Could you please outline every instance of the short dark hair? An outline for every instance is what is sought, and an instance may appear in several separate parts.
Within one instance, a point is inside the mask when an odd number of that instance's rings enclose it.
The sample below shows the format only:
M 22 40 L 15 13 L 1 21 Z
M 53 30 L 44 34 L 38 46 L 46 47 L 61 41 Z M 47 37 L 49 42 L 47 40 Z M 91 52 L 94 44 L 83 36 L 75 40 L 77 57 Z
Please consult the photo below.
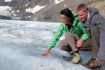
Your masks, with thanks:
M 60 14 L 64 15 L 72 20 L 70 20 L 73 24 L 74 19 L 73 15 L 70 9 L 68 8 L 66 8 L 62 10 L 61 9 Z
M 77 11 L 78 11 L 82 9 L 88 10 L 88 7 L 84 4 L 80 4 L 79 6 L 78 4 Z

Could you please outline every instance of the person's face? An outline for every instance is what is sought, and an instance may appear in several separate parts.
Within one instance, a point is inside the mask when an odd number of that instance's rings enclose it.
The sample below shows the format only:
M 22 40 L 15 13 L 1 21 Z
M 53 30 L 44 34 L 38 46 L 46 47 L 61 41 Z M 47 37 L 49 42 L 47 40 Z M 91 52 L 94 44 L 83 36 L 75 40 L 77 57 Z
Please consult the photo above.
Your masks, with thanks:
M 88 15 L 88 10 L 80 9 L 82 10 L 78 10 L 77 13 L 78 17 L 80 21 L 85 21 L 87 19 Z
M 70 21 L 70 19 L 64 15 L 60 14 L 60 18 L 61 20 L 64 24 L 68 24 Z

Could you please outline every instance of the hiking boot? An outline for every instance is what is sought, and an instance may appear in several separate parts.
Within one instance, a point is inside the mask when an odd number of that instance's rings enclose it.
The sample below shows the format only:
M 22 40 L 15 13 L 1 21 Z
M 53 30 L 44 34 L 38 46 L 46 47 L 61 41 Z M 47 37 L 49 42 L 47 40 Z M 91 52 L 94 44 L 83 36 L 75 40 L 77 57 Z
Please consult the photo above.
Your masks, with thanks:
M 85 62 L 84 66 L 91 69 L 96 69 L 101 67 L 101 65 L 98 60 L 94 59 L 89 60 L 86 64 Z
M 73 57 L 71 61 L 72 63 L 77 64 L 81 61 L 81 58 L 79 53 L 74 52 L 73 55 Z

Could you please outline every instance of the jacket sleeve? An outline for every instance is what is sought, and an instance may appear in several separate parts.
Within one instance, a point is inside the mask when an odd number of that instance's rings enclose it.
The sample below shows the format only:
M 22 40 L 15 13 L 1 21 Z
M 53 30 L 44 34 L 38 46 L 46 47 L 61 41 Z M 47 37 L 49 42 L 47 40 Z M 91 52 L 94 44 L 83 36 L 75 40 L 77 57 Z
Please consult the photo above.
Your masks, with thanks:
M 54 48 L 59 39 L 63 33 L 64 28 L 63 30 L 63 24 L 60 24 L 57 28 L 57 30 L 54 35 L 48 46 L 48 48 Z
M 105 18 L 102 16 L 97 14 L 96 16 L 95 14 L 93 21 L 95 26 L 96 26 L 100 29 L 105 31 Z
M 81 22 L 79 22 L 79 26 L 82 32 L 81 39 L 84 41 L 88 39 L 88 34 L 86 32 L 84 26 L 83 28 L 83 23 Z

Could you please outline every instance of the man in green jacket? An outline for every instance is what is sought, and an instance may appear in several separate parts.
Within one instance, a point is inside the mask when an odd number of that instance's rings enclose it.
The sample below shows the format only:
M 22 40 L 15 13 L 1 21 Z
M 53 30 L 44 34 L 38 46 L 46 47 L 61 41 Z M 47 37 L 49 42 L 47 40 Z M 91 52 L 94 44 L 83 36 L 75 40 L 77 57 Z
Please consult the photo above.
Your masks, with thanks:
M 58 27 L 56 32 L 49 44 L 48 48 L 44 51 L 43 52 L 42 54 L 45 56 L 49 54 L 52 48 L 54 48 L 62 34 L 64 33 L 62 32 L 66 32 L 65 35 L 65 39 L 61 40 L 58 46 L 60 47 L 60 49 L 70 52 L 72 52 L 73 53 L 72 62 L 78 64 L 81 59 L 78 48 L 80 48 L 83 44 L 83 43 L 88 37 L 87 33 L 85 31 L 85 29 L 84 29 L 82 24 L 78 19 L 76 14 L 67 8 L 62 10 L 61 9 L 60 15 L 60 19 L 61 19 L 63 23 L 61 23 Z

